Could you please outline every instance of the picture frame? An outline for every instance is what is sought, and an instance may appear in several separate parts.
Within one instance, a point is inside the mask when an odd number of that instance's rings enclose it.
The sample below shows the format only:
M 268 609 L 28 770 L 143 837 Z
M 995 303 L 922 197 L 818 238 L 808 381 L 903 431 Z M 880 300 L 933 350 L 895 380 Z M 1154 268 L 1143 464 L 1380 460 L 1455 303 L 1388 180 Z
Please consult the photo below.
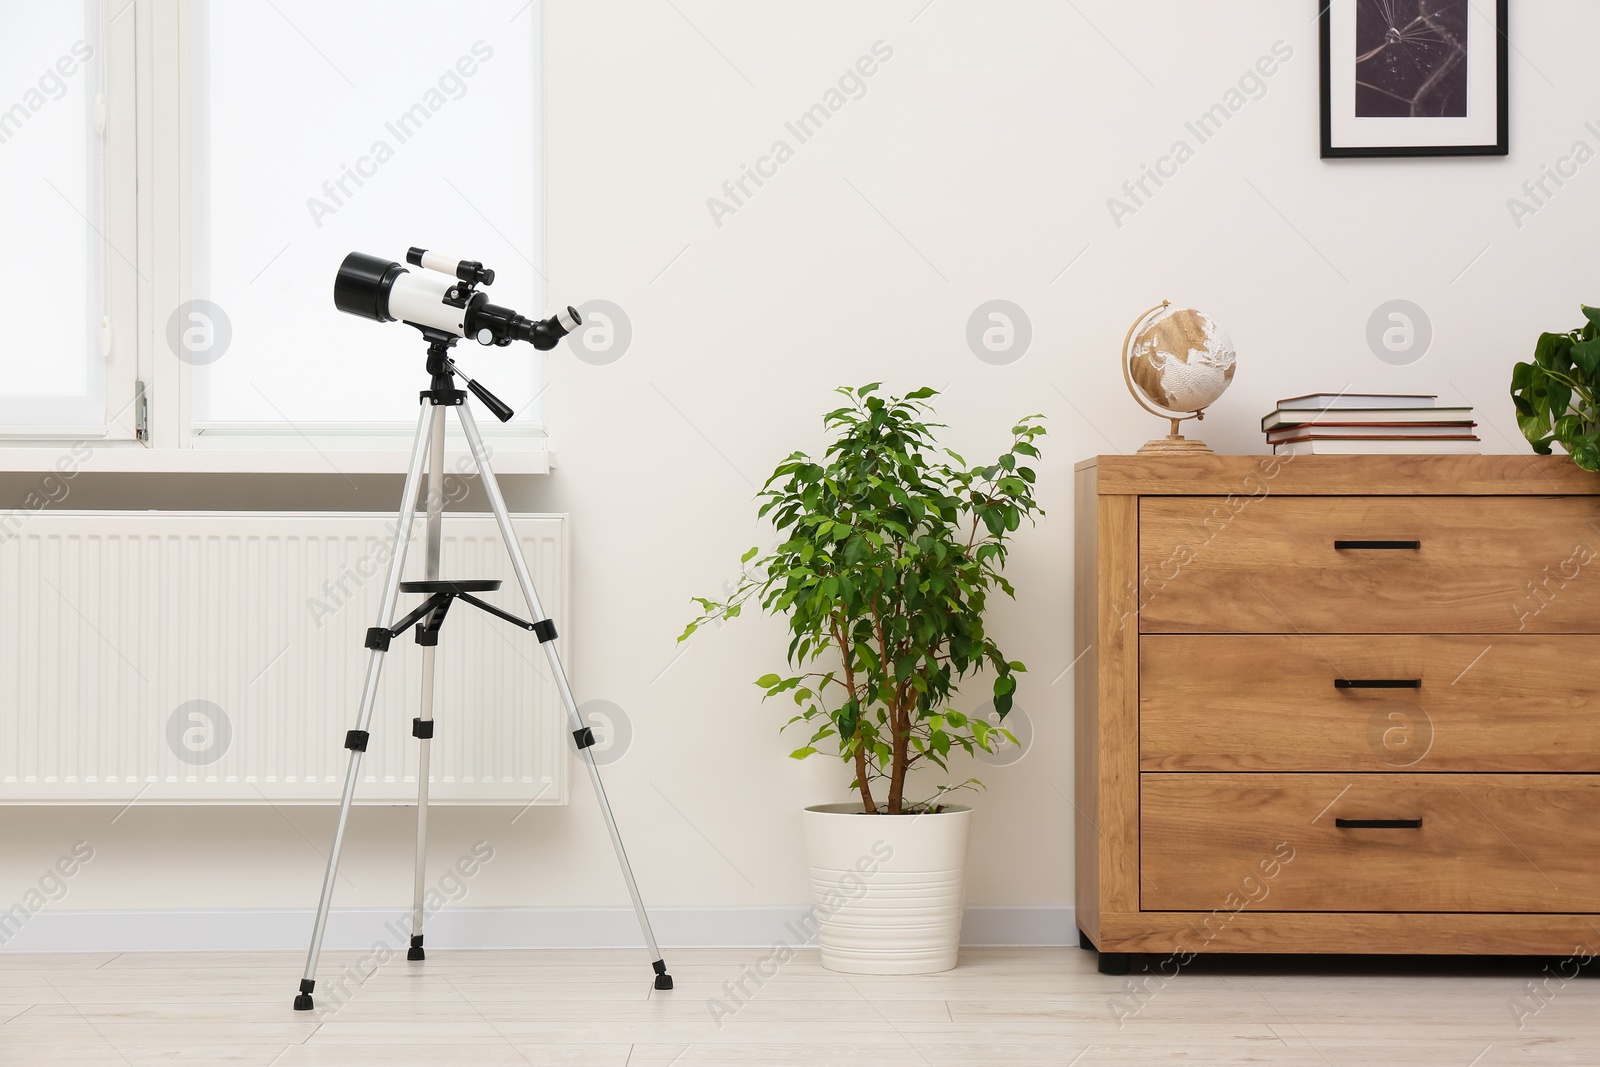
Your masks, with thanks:
M 1509 0 L 1493 0 L 1493 6 L 1473 0 L 1320 0 L 1320 153 L 1322 159 L 1394 157 L 1503 156 L 1509 152 Z

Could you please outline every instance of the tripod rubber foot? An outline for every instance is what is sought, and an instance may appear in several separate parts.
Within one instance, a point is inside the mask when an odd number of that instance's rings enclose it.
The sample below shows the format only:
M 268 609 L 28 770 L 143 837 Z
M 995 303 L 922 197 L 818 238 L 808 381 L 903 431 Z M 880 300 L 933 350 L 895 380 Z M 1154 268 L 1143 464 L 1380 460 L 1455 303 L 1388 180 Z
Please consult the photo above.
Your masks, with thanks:
M 312 996 L 308 994 L 300 994 L 295 997 L 294 1004 L 294 1010 L 299 1011 L 308 1011 L 313 1010 L 314 1004 Z
M 673 980 L 670 974 L 657 974 L 654 981 L 654 988 L 657 990 L 670 990 L 674 988 Z
M 425 952 L 421 946 L 409 948 L 407 957 L 408 961 L 422 961 L 426 959 Z

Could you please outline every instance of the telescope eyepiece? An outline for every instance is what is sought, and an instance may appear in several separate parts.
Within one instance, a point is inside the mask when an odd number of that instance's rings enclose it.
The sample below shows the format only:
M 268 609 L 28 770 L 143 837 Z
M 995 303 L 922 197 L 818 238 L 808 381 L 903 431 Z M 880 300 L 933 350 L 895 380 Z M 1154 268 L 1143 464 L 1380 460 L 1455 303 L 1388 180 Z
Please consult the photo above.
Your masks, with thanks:
M 520 338 L 531 342 L 538 351 L 547 351 L 555 347 L 559 340 L 581 324 L 581 319 L 575 308 L 568 306 L 565 310 L 545 320 L 539 321 L 522 320 L 525 325 L 527 336 Z

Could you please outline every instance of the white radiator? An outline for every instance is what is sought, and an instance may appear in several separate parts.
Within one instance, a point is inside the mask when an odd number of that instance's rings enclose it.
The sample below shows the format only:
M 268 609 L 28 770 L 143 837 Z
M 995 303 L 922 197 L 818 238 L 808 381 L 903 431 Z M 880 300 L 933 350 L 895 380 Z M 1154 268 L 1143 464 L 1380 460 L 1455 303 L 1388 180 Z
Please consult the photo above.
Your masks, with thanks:
M 369 654 L 362 644 L 380 603 L 392 516 L 363 514 L 42 512 L 0 532 L 0 803 L 317 803 L 337 801 L 348 758 L 342 739 L 354 720 Z M 439 647 L 431 796 L 440 803 L 566 803 L 569 729 L 535 636 L 459 602 L 449 612 Z M 386 660 L 357 802 L 415 802 L 416 744 L 410 733 L 419 698 L 420 650 L 410 632 L 394 641 Z M 441 572 L 445 578 L 502 578 L 506 585 L 483 598 L 525 619 L 527 613 L 491 516 L 446 514 Z M 557 622 L 567 651 L 566 520 L 560 516 L 513 516 L 544 610 Z M 407 578 L 422 578 L 424 521 L 419 515 L 404 570 Z M 419 594 L 401 594 L 398 616 L 421 602 Z

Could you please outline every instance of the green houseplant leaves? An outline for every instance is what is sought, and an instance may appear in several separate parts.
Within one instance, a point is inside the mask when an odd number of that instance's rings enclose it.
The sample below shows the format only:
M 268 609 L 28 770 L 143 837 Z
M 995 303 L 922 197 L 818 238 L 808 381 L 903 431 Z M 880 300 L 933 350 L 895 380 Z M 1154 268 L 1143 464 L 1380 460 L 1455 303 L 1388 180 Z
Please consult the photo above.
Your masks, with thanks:
M 1510 391 L 1516 407 L 1518 426 L 1539 455 L 1552 454 L 1552 443 L 1559 443 L 1581 469 L 1600 472 L 1600 339 L 1600 309 L 1584 305 L 1582 311 L 1588 321 L 1581 327 L 1566 333 L 1541 333 L 1537 343 L 1533 361 L 1514 364 Z
M 1003 723 L 1024 664 L 1007 659 L 983 627 L 990 590 L 1015 595 L 1002 573 L 1013 532 L 1042 513 L 1034 498 L 1036 438 L 1044 434 L 1040 416 L 1027 416 L 1012 427 L 1012 445 L 991 464 L 976 466 L 937 444 L 926 401 L 938 393 L 925 387 L 898 397 L 879 397 L 878 383 L 836 390 L 849 401 L 823 418 L 833 437 L 820 463 L 797 451 L 782 462 L 764 485 L 760 515 L 769 516 L 784 540 L 773 553 L 749 566 L 759 550 L 746 552 L 742 581 L 725 601 L 695 598 L 704 612 L 678 638 L 683 641 L 711 619 L 736 617 L 750 597 L 789 622 L 788 672 L 767 674 L 756 681 L 769 698 L 787 696 L 798 710 L 785 726 L 807 731 L 807 742 L 791 754 L 804 759 L 828 746 L 852 768 L 865 811 L 897 814 L 918 808 L 905 800 L 906 774 L 924 761 L 946 771 L 951 751 L 991 751 L 1003 740 L 1017 742 L 1008 730 L 949 708 L 960 679 L 973 672 L 992 670 L 994 705 Z M 873 786 L 887 783 L 885 806 L 875 803 Z

